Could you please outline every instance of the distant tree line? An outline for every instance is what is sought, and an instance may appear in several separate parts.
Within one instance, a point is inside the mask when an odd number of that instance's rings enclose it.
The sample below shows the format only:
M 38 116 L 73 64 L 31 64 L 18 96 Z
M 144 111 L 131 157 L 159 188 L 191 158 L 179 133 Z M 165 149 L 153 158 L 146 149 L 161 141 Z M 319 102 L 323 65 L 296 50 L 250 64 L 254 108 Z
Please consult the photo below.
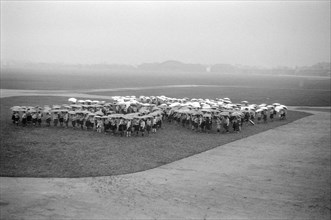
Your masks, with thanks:
M 250 74 L 259 74 L 282 75 L 318 76 L 331 76 L 330 67 L 330 62 L 321 62 L 310 66 L 290 67 L 282 66 L 271 68 L 267 68 L 241 65 L 221 64 L 210 65 L 210 66 L 199 64 L 188 64 L 173 60 L 169 60 L 161 63 L 144 63 L 137 66 L 120 64 L 109 64 L 105 63 L 97 64 L 74 64 L 52 63 L 42 63 L 20 62 L 1 62 L 1 67 L 4 68 L 8 67 L 9 68 L 13 67 L 20 68 L 36 68 L 59 69 L 63 68 L 68 69 L 68 68 L 81 69 L 101 69 L 113 72 L 119 72 L 123 71 L 128 72 L 149 72 L 160 73 L 164 72 L 187 73 L 206 73 L 208 72 L 220 74 L 239 74 L 243 75 Z
M 330 63 L 326 62 L 320 62 L 322 63 L 318 63 L 311 66 L 305 66 L 292 68 L 284 66 L 271 68 L 266 68 L 246 66 L 237 65 L 223 64 L 217 64 L 212 66 L 211 68 L 211 72 L 219 73 L 236 74 L 259 74 L 282 75 L 289 75 L 312 76 L 331 76 L 330 69 Z

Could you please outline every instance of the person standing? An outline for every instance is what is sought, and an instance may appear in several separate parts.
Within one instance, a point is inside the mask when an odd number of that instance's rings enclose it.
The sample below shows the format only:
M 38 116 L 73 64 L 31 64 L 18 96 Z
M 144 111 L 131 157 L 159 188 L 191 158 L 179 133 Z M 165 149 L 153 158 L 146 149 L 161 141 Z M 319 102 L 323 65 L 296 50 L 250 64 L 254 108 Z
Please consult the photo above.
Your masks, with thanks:
M 191 118 L 190 114 L 187 114 L 186 119 L 186 125 L 189 130 L 191 126 L 190 127 L 191 122 Z
M 51 125 L 51 116 L 49 112 L 47 112 L 46 115 L 46 122 L 48 127 L 52 126 Z
M 16 125 L 17 127 L 19 124 L 20 116 L 18 112 L 15 112 L 14 117 L 14 122 Z
M 254 123 L 255 121 L 255 112 L 253 111 L 251 112 L 250 113 L 250 121 Z
M 15 124 L 15 116 L 16 112 L 14 110 L 12 113 L 12 118 L 11 116 L 13 124 Z
M 162 117 L 159 115 L 157 115 L 156 118 L 156 124 L 157 128 L 161 129 L 162 127 Z
M 140 125 L 139 119 L 135 118 L 137 119 L 134 119 L 133 124 L 134 128 L 134 132 L 136 132 L 136 136 L 140 135 L 139 134 L 139 126 L 140 128 L 139 123 Z
M 261 111 L 258 111 L 256 115 L 257 115 L 257 118 L 258 124 L 261 120 L 262 115 Z
M 96 128 L 96 121 L 94 120 L 94 116 L 89 116 L 88 120 L 91 122 L 89 123 L 91 127 L 91 130 L 95 130 Z
M 216 128 L 218 133 L 219 133 L 221 129 L 221 125 L 222 121 L 221 121 L 220 117 L 217 117 L 216 122 Z
M 32 120 L 32 116 L 30 111 L 27 111 L 26 114 L 26 121 L 27 123 L 25 124 L 31 124 Z
M 110 122 L 108 118 L 106 118 L 104 122 L 104 132 L 106 133 L 110 128 Z
M 147 134 L 149 135 L 150 132 L 152 127 L 152 121 L 149 117 L 146 121 L 146 126 Z
M 81 114 L 79 118 L 79 123 L 81 127 L 81 130 L 84 130 L 84 118 L 85 120 L 84 114 Z
M 64 121 L 66 128 L 68 128 L 69 120 L 69 114 L 70 113 L 66 112 L 63 118 L 64 120 Z
M 151 122 L 152 124 L 152 133 L 156 133 L 157 121 L 156 117 L 154 116 Z
M 142 134 L 142 136 L 144 136 L 146 123 L 144 122 L 146 121 L 142 119 L 140 123 L 140 130 Z
M 23 111 L 22 118 L 22 123 L 23 127 L 25 127 L 27 123 L 27 115 L 25 111 Z
M 77 115 L 75 114 L 73 114 L 71 118 L 71 123 L 73 128 L 77 127 L 76 126 Z
M 211 121 L 210 117 L 206 117 L 205 122 L 205 128 L 208 134 L 209 132 L 210 134 L 212 127 L 212 119 Z
M 281 109 L 279 113 L 280 120 L 285 120 L 286 118 L 286 111 L 283 109 Z
M 124 119 L 122 118 L 120 118 L 118 124 L 118 129 L 121 137 L 123 137 L 124 133 Z
M 272 108 L 271 107 L 269 114 L 270 120 L 273 121 L 274 120 L 274 116 L 276 111 Z
M 224 128 L 226 133 L 229 133 L 229 129 L 230 121 L 228 116 L 224 116 L 222 121 L 223 127 Z
M 128 120 L 126 126 L 126 136 L 129 137 L 131 136 L 132 127 L 131 123 L 132 124 L 131 120 Z
M 267 111 L 263 111 L 262 114 L 262 116 L 264 123 L 267 123 Z
M 42 120 L 43 114 L 39 111 L 37 115 L 37 118 L 38 126 L 41 127 Z
M 237 117 L 234 117 L 232 121 L 233 129 L 233 131 L 238 133 L 239 131 L 239 122 Z
M 56 110 L 53 114 L 53 121 L 54 127 L 57 127 L 59 116 L 57 111 Z
M 96 129 L 97 127 L 97 132 L 100 133 L 102 132 L 102 122 L 101 118 L 98 118 L 97 120 L 97 124 Z
M 199 116 L 196 116 L 194 120 L 194 128 L 197 133 L 199 130 L 199 120 L 200 122 Z
M 181 120 L 182 126 L 185 127 L 186 123 L 186 114 L 182 113 L 180 118 Z
M 60 113 L 59 111 L 59 122 L 61 127 L 63 127 L 64 117 L 62 110 Z
M 250 113 L 248 111 L 244 113 L 244 120 L 246 123 L 247 125 L 249 123 L 250 117 Z M 243 124 L 243 123 L 242 122 L 242 124 Z
M 114 136 L 116 133 L 116 126 L 117 128 L 116 124 L 116 120 L 113 118 L 112 117 L 110 122 L 111 124 L 111 132 Z
M 37 114 L 35 111 L 32 115 L 32 122 L 33 126 L 36 126 L 37 122 Z

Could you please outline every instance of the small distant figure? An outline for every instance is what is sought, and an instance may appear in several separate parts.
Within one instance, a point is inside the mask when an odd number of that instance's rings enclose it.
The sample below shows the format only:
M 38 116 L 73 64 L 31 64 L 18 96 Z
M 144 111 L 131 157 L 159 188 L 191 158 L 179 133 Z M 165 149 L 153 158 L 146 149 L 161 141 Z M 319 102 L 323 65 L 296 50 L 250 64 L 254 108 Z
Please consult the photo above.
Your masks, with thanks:
M 216 128 L 218 133 L 220 133 L 221 128 L 221 124 L 222 122 L 220 118 L 218 117 L 217 116 L 216 123 Z
M 157 124 L 157 120 L 155 116 L 154 117 L 151 122 L 152 124 L 152 133 L 156 133 Z
M 15 112 L 14 117 L 14 122 L 16 125 L 17 127 L 19 124 L 20 116 L 18 112 Z
M 25 111 L 23 111 L 22 118 L 22 124 L 24 128 L 27 124 L 27 115 Z
M 224 115 L 222 122 L 223 127 L 226 133 L 229 133 L 229 126 L 230 122 L 229 117 L 225 116 Z
M 37 122 L 37 113 L 33 113 L 32 116 L 32 122 L 33 126 L 36 126 Z
M 76 114 L 73 114 L 72 118 L 71 116 L 71 123 L 73 128 L 77 127 L 76 126 L 77 117 Z
M 12 113 L 12 118 L 11 116 L 13 124 L 15 124 L 15 116 L 16 112 L 14 110 Z
M 26 124 L 31 124 L 32 120 L 32 116 L 30 111 L 27 111 L 26 114 Z
M 262 116 L 264 123 L 267 123 L 267 113 L 268 112 L 264 111 L 262 112 Z
M 129 137 L 131 136 L 132 127 L 131 123 L 132 125 L 131 120 L 128 120 L 126 126 L 126 136 Z
M 232 121 L 233 129 L 233 131 L 238 133 L 239 131 L 239 121 L 237 117 L 234 117 Z
M 51 116 L 49 112 L 47 112 L 46 115 L 46 119 L 47 127 L 50 127 L 51 123 Z
M 85 118 L 83 114 L 82 114 L 79 119 L 79 123 L 82 131 L 83 129 L 84 131 L 84 124 Z
M 57 112 L 54 112 L 53 117 L 53 123 L 54 127 L 57 127 L 59 118 L 59 116 Z
M 41 127 L 42 120 L 43 114 L 39 111 L 37 114 L 37 122 L 39 127 Z
M 260 110 L 259 113 L 258 111 L 256 117 L 257 115 L 257 119 L 258 123 L 260 123 L 262 116 L 262 114 Z
M 272 108 L 269 113 L 270 114 L 269 117 L 272 122 L 274 120 L 274 118 L 276 111 Z
M 59 115 L 59 119 L 60 127 L 63 127 L 64 119 L 64 117 L 63 112 L 60 112 Z
M 125 126 L 124 123 L 124 119 L 122 118 L 119 119 L 118 130 L 121 137 L 124 135 Z
M 135 119 L 133 122 L 134 131 L 136 134 L 137 137 L 139 134 L 139 126 L 140 128 L 139 123 L 139 119 Z
M 140 124 L 140 128 L 142 135 L 143 136 L 144 136 L 146 123 L 145 122 L 144 120 L 141 120 Z
M 205 128 L 208 134 L 209 132 L 210 134 L 212 127 L 212 119 L 211 121 L 210 117 L 206 117 L 205 122 Z
M 280 120 L 285 120 L 286 118 L 286 111 L 285 110 L 281 110 L 279 114 Z
M 146 130 L 148 135 L 149 135 L 152 128 L 152 121 L 149 117 L 146 121 Z
M 66 112 L 63 118 L 64 120 L 64 122 L 67 129 L 69 126 L 69 114 L 70 113 Z
M 97 122 L 97 127 L 96 125 L 97 129 L 97 132 L 100 133 L 102 132 L 103 125 L 103 121 L 100 119 L 98 119 Z
M 251 111 L 250 118 L 249 122 L 253 125 L 255 125 L 255 114 L 256 113 L 252 112 Z

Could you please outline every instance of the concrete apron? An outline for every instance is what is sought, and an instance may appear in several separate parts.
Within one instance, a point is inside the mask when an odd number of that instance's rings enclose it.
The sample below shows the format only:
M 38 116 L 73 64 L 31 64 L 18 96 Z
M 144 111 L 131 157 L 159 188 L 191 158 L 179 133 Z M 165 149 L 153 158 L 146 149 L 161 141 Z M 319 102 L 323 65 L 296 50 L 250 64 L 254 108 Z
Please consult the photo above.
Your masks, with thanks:
M 202 153 L 153 169 L 133 174 L 103 177 L 69 179 L 71 178 L 12 178 L 2 177 L 0 186 L 1 192 L 0 207 L 1 219 L 58 219 L 62 218 L 89 219 L 99 219 L 103 218 L 112 219 L 194 219 L 236 219 L 240 218 L 259 219 L 273 218 L 282 219 L 330 219 L 331 178 L 330 149 L 330 112 L 311 112 L 315 114 L 286 125 L 224 145 Z

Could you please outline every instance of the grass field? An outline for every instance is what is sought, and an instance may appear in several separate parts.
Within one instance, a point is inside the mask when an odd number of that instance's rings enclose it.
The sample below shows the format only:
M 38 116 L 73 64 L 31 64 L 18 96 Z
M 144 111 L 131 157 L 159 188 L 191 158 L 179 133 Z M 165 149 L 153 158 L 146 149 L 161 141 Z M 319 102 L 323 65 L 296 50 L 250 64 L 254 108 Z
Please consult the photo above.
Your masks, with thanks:
M 330 91 L 315 90 L 293 89 L 261 88 L 232 87 L 220 86 L 203 86 L 201 87 L 186 87 L 142 89 L 134 91 L 130 90 L 111 92 L 113 91 L 95 92 L 90 92 L 89 94 L 110 96 L 117 95 L 134 95 L 138 96 L 143 95 L 147 96 L 156 95 L 165 95 L 171 97 L 205 98 L 213 98 L 211 99 L 229 97 L 233 103 L 239 103 L 244 100 L 258 104 L 264 103 L 271 104 L 275 102 L 279 102 L 285 105 L 294 106 L 331 106 Z
M 52 69 L 6 68 L 1 69 L 1 88 L 8 89 L 66 90 L 91 89 L 105 89 L 114 88 L 139 87 L 169 85 L 189 85 L 193 84 L 198 85 L 242 86 L 253 88 L 293 89 L 314 90 L 323 90 L 330 91 L 330 78 L 326 77 L 312 77 L 265 75 L 233 75 L 217 73 L 188 73 L 172 72 L 162 73 L 140 72 L 111 72 L 110 70 L 90 69 Z
M 286 105 L 297 106 L 331 106 L 331 85 L 330 78 L 326 77 L 275 76 L 269 75 L 234 75 L 211 73 L 192 74 L 184 73 L 115 72 L 111 72 L 108 70 L 76 69 L 11 69 L 1 69 L 1 89 L 8 89 L 49 90 L 67 90 L 80 92 L 84 92 L 94 89 L 140 88 L 139 90 L 129 89 L 114 92 L 108 91 L 91 92 L 90 94 L 109 95 L 165 95 L 173 97 L 215 98 L 230 97 L 233 102 L 239 102 L 243 100 L 247 100 L 253 103 L 264 103 L 279 102 Z M 205 85 L 201 87 L 185 87 L 167 88 L 158 86 L 170 86 L 173 85 Z
M 67 102 L 68 97 L 40 96 L 1 98 L 1 125 L 0 176 L 54 177 L 71 177 L 113 175 L 136 172 L 149 169 L 187 157 L 227 143 L 277 127 L 309 115 L 306 113 L 289 111 L 288 120 L 253 126 L 244 126 L 242 133 L 220 134 L 213 133 L 209 134 L 199 133 L 171 124 L 165 123 L 163 129 L 148 137 L 133 137 L 129 138 L 115 137 L 90 131 L 86 131 L 49 127 L 36 128 L 32 127 L 25 128 L 12 126 L 9 107 L 17 105 L 45 105 L 62 104 Z M 229 97 L 235 103 L 245 100 L 255 104 L 277 102 L 291 106 L 331 106 L 330 78 L 320 77 L 253 75 L 245 76 L 210 73 L 198 74 L 172 73 L 154 73 L 110 72 L 106 70 L 94 70 L 74 69 L 70 70 L 30 69 L 1 69 L 1 89 L 53 90 L 66 90 L 74 92 L 108 96 L 119 95 L 162 95 L 181 98 L 185 97 L 194 98 L 220 98 Z M 175 85 L 203 85 L 201 86 L 177 86 Z
M 72 129 L 39 127 L 17 127 L 12 125 L 10 107 L 14 105 L 49 105 L 66 103 L 67 97 L 43 97 L 34 96 L 30 97 L 14 97 L 1 99 L 1 125 L 0 176 L 50 177 L 77 177 L 113 175 L 142 171 L 156 167 L 211 149 L 215 147 L 283 125 L 309 115 L 308 113 L 289 111 L 288 120 L 284 121 L 276 121 L 265 124 L 259 124 L 255 126 L 244 126 L 242 133 L 218 134 L 214 131 L 210 134 L 194 132 L 176 125 L 165 123 L 162 130 L 147 137 L 132 137 L 128 138 L 101 134 L 91 131 L 84 131 Z

